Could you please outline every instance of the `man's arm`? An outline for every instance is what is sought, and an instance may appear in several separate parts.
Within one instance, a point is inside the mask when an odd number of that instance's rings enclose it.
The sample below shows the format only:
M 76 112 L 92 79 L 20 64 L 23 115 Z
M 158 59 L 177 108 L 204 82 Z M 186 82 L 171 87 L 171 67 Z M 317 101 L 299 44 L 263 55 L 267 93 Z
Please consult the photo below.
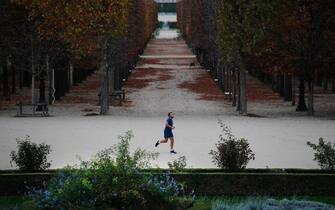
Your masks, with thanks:
M 167 123 L 166 122 L 166 127 L 173 129 L 176 127 L 172 126 Z
M 173 121 L 170 119 L 169 118 L 166 122 L 166 127 L 171 128 L 169 129 L 174 129 L 175 127 L 173 125 Z

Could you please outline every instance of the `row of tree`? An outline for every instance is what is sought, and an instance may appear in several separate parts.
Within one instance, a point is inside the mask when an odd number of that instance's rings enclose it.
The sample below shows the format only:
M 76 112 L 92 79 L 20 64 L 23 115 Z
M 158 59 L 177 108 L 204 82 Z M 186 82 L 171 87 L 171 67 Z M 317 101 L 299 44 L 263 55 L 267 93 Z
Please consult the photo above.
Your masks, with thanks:
M 297 111 L 308 111 L 309 115 L 314 115 L 314 84 L 323 85 L 324 89 L 329 89 L 328 85 L 332 84 L 331 90 L 335 92 L 335 73 L 333 65 L 335 60 L 335 1 L 331 0 L 273 0 L 269 1 L 259 0 L 214 0 L 210 1 L 202 0 L 183 0 L 177 3 L 178 23 L 188 43 L 194 50 L 201 64 L 211 71 L 212 76 L 218 79 L 220 85 L 224 91 L 232 94 L 233 104 L 242 115 L 247 113 L 246 76 L 248 72 L 265 82 L 271 83 L 274 90 L 279 92 L 286 100 L 292 100 L 292 104 L 295 105 L 295 82 L 299 81 L 299 99 L 297 105 Z M 305 101 L 305 83 L 308 87 L 308 107 Z
M 3 98 L 9 100 L 11 94 L 16 94 L 16 89 L 32 85 L 32 104 L 46 104 L 45 89 L 47 83 L 49 90 L 49 102 L 54 101 L 55 93 L 58 98 L 68 92 L 71 86 L 84 79 L 95 70 L 99 69 L 103 79 L 103 84 L 101 88 L 101 114 L 107 114 L 109 107 L 109 92 L 116 89 L 120 89 L 123 81 L 127 78 L 131 69 L 135 67 L 138 57 L 142 52 L 157 24 L 157 4 L 152 0 L 77 0 L 73 1 L 61 0 L 5 0 L 0 6 L 0 60 L 0 74 L 1 90 Z M 35 101 L 34 89 L 35 81 L 38 81 L 40 92 L 40 98 L 38 102 Z

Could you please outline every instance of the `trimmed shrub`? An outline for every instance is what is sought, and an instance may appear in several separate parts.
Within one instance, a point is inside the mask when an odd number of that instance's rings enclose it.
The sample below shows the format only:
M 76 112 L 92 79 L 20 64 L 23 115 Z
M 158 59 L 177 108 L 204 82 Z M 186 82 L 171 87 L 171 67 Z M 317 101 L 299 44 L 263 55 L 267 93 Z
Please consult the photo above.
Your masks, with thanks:
M 318 144 L 314 144 L 308 141 L 307 144 L 308 146 L 312 147 L 315 152 L 314 155 L 314 160 L 317 161 L 321 169 L 334 170 L 335 168 L 335 143 L 327 142 L 322 139 L 324 138 L 319 138 L 319 142 Z
M 45 170 L 49 168 L 51 164 L 48 160 L 48 156 L 51 152 L 50 145 L 46 145 L 45 143 L 39 144 L 34 143 L 30 141 L 30 136 L 26 135 L 25 140 L 17 139 L 16 138 L 18 151 L 12 151 L 10 154 L 11 160 L 11 164 L 15 163 L 15 165 L 19 167 L 20 170 L 30 172 L 37 171 L 41 171 Z
M 212 159 L 214 164 L 216 164 L 219 168 L 226 169 L 234 171 L 238 170 L 243 169 L 247 166 L 248 162 L 255 159 L 255 155 L 251 149 L 247 139 L 242 138 L 238 138 L 233 135 L 231 131 L 231 127 L 226 126 L 220 119 L 219 124 L 222 129 L 223 133 L 219 137 L 219 141 L 216 145 L 216 150 L 211 150 L 209 154 L 212 155 Z
M 134 135 L 129 131 L 124 135 L 119 137 L 120 142 L 115 146 L 100 152 L 91 160 L 86 162 L 82 162 L 79 169 L 68 168 L 58 173 L 49 183 L 46 189 L 42 190 L 34 190 L 31 196 L 35 199 L 38 209 L 83 209 L 87 210 L 92 209 L 124 209 L 131 210 L 152 209 L 163 210 L 176 209 L 176 197 L 180 192 L 179 187 L 174 178 L 169 174 L 162 174 L 154 175 L 150 173 L 142 173 L 140 169 L 151 167 L 150 161 L 156 159 L 157 153 L 149 153 L 138 148 L 132 155 L 129 150 L 129 143 Z

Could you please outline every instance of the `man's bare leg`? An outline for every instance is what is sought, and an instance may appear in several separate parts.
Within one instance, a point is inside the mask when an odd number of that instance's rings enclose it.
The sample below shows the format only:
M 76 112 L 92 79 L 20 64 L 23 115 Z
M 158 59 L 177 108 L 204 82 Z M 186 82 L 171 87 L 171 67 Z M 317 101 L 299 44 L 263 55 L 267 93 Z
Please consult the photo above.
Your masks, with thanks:
M 168 142 L 168 138 L 164 138 L 166 139 L 159 140 L 156 142 L 155 147 L 156 147 L 161 143 L 167 143 Z
M 173 150 L 174 144 L 174 137 L 171 137 L 170 140 L 170 149 Z
M 170 153 L 172 154 L 176 154 L 176 153 L 173 148 L 174 146 L 174 137 L 170 137 L 170 138 L 163 139 L 159 141 L 156 142 L 155 147 L 156 147 L 161 143 L 167 143 L 169 139 L 170 141 Z
M 160 143 L 167 143 L 168 142 L 168 138 L 164 139 L 163 139 L 158 142 Z

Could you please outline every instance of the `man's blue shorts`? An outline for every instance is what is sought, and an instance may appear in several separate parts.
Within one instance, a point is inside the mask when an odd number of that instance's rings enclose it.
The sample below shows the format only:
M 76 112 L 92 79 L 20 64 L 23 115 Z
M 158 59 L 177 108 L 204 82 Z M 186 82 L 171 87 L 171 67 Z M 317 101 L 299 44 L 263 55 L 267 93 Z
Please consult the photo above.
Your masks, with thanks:
M 164 131 L 164 136 L 165 140 L 166 138 L 170 138 L 174 137 L 171 129 L 165 128 Z

